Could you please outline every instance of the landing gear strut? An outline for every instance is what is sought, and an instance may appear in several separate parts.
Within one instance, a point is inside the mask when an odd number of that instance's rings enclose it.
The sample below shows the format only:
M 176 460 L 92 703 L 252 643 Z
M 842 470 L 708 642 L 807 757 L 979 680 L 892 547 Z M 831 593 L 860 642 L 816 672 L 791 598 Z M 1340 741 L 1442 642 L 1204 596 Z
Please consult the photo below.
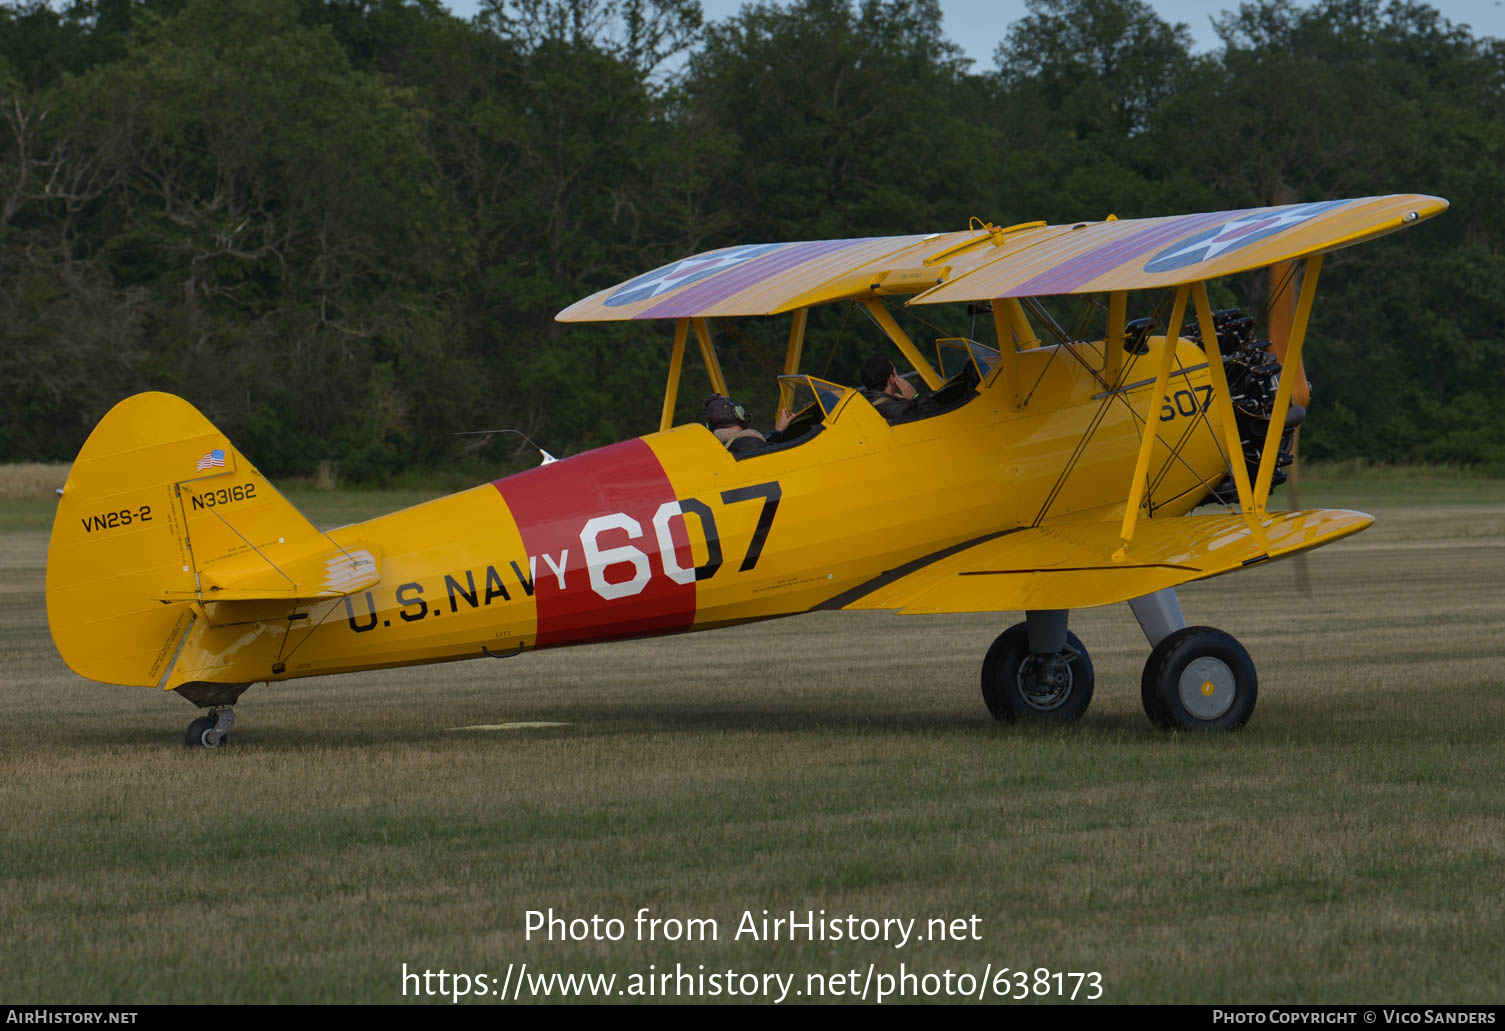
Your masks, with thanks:
M 187 747 L 217 748 L 227 744 L 229 731 L 234 722 L 234 711 L 230 705 L 211 707 L 208 715 L 193 720 L 188 726 L 184 741 Z
M 1066 628 L 1066 611 L 1027 612 L 1025 623 L 1016 624 L 998 637 L 991 646 L 982 665 L 982 696 L 992 716 L 1002 722 L 1067 722 L 1080 718 L 1091 701 L 1095 679 L 1089 655 L 1079 639 Z

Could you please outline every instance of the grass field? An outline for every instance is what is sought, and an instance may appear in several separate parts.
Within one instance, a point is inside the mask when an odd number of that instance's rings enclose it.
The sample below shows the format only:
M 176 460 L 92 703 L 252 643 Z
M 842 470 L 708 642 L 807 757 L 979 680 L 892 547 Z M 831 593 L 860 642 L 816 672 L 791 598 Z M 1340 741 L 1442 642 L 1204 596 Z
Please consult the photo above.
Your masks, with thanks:
M 64 668 L 47 638 L 42 584 L 50 501 L 0 501 L 0 1002 L 402 1002 L 401 967 L 502 976 L 511 961 L 538 973 L 649 973 L 648 966 L 794 975 L 838 970 L 984 973 L 985 967 L 1101 972 L 1104 1002 L 1501 1002 L 1505 981 L 1505 482 L 1450 473 L 1349 470 L 1305 477 L 1302 502 L 1367 508 L 1381 521 L 1362 536 L 1293 561 L 1182 589 L 1188 619 L 1234 632 L 1260 665 L 1260 705 L 1245 732 L 1213 737 L 1160 734 L 1143 717 L 1136 687 L 1147 647 L 1125 606 L 1072 615 L 1097 669 L 1097 699 L 1081 724 L 1055 732 L 993 726 L 976 689 L 981 653 L 1011 618 L 823 614 L 686 637 L 255 687 L 242 698 L 231 747 L 213 754 L 180 746 L 192 706 L 148 689 L 93 686 Z M 979 919 L 980 942 L 731 941 L 742 912 Z M 622 942 L 525 941 L 525 911 L 552 909 L 564 916 L 626 919 Z M 719 942 L 637 942 L 630 917 L 643 906 L 659 917 L 718 919 Z M 414 497 L 307 491 L 295 498 L 318 521 L 342 522 Z M 456 728 L 531 722 L 564 726 L 486 732 Z

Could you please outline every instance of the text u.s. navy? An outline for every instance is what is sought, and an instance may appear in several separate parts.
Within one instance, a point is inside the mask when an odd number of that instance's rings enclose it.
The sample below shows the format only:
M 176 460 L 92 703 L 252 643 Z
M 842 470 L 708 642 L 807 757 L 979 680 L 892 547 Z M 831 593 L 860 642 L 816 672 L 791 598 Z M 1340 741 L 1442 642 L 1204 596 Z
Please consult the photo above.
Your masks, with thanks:
M 902 949 L 912 941 L 981 941 L 980 916 L 923 918 L 865 917 L 854 914 L 828 915 L 826 910 L 782 911 L 762 910 L 744 910 L 729 940 L 738 941 L 884 941 Z M 567 918 L 550 909 L 525 911 L 525 940 L 562 941 L 618 941 L 627 936 L 629 923 L 615 917 L 592 916 Z M 715 918 L 656 917 L 645 906 L 629 921 L 637 941 L 721 941 L 721 926 Z

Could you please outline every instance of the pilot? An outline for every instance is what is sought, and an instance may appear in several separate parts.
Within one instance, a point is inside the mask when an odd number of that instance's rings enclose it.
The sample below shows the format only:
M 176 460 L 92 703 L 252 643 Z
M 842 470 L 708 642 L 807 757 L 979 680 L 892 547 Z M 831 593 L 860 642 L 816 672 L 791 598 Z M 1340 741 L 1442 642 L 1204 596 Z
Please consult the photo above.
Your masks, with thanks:
M 781 410 L 777 416 L 775 432 L 767 436 L 747 425 L 747 415 L 743 406 L 720 394 L 711 394 L 704 401 L 704 415 L 706 425 L 734 456 L 740 456 L 760 450 L 769 444 L 782 442 L 781 432 L 789 425 L 790 414 Z
M 874 352 L 862 364 L 860 375 L 863 385 L 861 393 L 891 425 L 915 420 L 934 413 L 934 403 L 928 398 L 917 398 L 915 388 L 898 373 L 891 359 L 881 352 Z

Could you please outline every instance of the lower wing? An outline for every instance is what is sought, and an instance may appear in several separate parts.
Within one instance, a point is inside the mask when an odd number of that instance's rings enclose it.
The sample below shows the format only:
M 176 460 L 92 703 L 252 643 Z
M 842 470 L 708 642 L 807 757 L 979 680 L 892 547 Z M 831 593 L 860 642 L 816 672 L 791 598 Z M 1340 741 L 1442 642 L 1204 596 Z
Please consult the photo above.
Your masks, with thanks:
M 1322 509 L 1267 514 L 1262 521 L 1269 547 L 1256 541 L 1243 515 L 1186 516 L 1141 521 L 1131 544 L 1124 549 L 1118 520 L 1069 519 L 1009 532 L 942 555 L 920 567 L 895 570 L 841 596 L 831 607 L 850 610 L 885 609 L 911 614 L 1081 608 L 1115 603 L 1326 544 L 1365 529 L 1374 518 L 1361 512 Z

